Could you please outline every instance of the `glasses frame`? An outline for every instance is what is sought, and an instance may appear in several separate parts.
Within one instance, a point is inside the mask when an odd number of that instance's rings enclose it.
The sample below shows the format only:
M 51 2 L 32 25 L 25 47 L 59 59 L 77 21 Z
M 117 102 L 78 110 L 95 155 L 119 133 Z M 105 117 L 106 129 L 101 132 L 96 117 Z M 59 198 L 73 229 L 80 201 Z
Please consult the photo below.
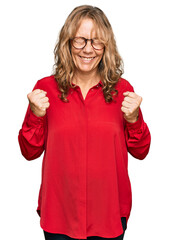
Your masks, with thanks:
M 102 47 L 104 48 L 98 49 L 93 46 L 93 42 L 95 38 L 93 39 L 87 39 L 83 37 L 75 37 L 70 39 L 71 43 L 74 48 L 79 50 L 85 48 L 85 46 L 86 46 L 88 41 L 91 41 L 91 45 L 94 49 L 99 51 L 100 50 L 104 49 L 105 46 Z M 77 38 L 80 38 L 84 40 L 85 41 L 85 45 L 83 47 L 79 48 L 75 47 L 73 44 L 73 40 Z

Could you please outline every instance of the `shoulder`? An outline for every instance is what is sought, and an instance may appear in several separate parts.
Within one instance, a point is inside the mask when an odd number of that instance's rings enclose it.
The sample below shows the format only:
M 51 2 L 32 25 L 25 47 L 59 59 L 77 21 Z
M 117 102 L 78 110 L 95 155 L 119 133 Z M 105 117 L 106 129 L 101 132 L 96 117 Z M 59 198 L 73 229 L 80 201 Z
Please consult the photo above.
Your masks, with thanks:
M 54 75 L 50 75 L 52 76 L 47 76 L 43 78 L 41 78 L 41 79 L 37 81 L 37 85 L 40 86 L 49 85 L 50 84 L 54 84 L 55 82 L 55 80 Z
M 117 83 L 115 87 L 118 91 L 118 92 L 133 91 L 134 91 L 134 89 L 132 85 L 131 85 L 129 81 L 123 78 L 120 78 Z
M 49 89 L 50 88 L 57 88 L 57 83 L 54 77 L 54 75 L 52 75 L 44 77 L 37 81 L 34 87 L 34 89 L 40 89 L 45 91 Z

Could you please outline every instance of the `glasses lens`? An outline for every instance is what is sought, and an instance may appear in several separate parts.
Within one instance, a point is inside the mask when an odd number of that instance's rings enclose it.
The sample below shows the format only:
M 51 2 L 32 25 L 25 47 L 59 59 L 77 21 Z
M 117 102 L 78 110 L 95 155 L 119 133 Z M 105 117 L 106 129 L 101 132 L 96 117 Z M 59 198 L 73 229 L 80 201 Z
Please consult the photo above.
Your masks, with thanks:
M 75 48 L 79 49 L 83 49 L 81 48 L 85 47 L 86 43 L 85 39 L 81 37 L 76 37 L 72 40 L 72 44 Z M 100 50 L 104 48 L 104 44 L 98 39 L 92 39 L 91 43 L 92 43 L 93 48 L 97 50 Z
M 98 39 L 93 39 L 93 43 L 92 44 L 93 48 L 97 49 L 98 50 L 103 49 L 104 48 L 104 44 Z
M 85 40 L 84 39 L 79 37 L 75 37 L 72 42 L 72 43 L 75 48 L 79 48 L 79 49 L 84 47 L 85 45 Z

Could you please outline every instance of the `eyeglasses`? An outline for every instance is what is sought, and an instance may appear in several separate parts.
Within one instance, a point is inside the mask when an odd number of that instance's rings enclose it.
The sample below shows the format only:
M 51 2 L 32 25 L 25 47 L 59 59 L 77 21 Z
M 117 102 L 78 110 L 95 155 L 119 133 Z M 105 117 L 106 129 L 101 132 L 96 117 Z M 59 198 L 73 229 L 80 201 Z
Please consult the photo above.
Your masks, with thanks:
M 70 39 L 71 43 L 72 44 L 74 48 L 78 49 L 82 49 L 87 45 L 87 41 L 91 41 L 91 43 L 92 47 L 96 50 L 102 50 L 104 48 L 104 44 L 98 39 L 94 38 L 95 39 L 87 39 L 83 37 L 76 37 L 72 39 Z

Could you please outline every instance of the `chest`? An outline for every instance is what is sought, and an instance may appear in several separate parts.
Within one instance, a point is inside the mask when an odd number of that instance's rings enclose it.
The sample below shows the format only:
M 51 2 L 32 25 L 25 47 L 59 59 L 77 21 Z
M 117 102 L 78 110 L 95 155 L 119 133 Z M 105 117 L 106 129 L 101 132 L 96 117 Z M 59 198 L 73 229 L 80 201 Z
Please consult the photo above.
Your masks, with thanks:
M 112 129 L 112 128 L 121 129 L 123 128 L 123 115 L 121 109 L 121 105 L 122 101 L 119 97 L 111 103 L 106 103 L 102 92 L 97 89 L 80 89 L 79 91 L 75 91 L 71 93 L 68 97 L 69 102 L 67 103 L 60 100 L 55 96 L 50 96 L 50 107 L 47 111 L 48 122 L 49 128 L 52 131 L 67 129 L 69 133 L 69 131 L 76 131 L 76 128 L 81 129 L 85 126 L 92 126 L 94 129 L 96 125 L 98 129 L 99 128 L 103 128 L 105 126 Z

